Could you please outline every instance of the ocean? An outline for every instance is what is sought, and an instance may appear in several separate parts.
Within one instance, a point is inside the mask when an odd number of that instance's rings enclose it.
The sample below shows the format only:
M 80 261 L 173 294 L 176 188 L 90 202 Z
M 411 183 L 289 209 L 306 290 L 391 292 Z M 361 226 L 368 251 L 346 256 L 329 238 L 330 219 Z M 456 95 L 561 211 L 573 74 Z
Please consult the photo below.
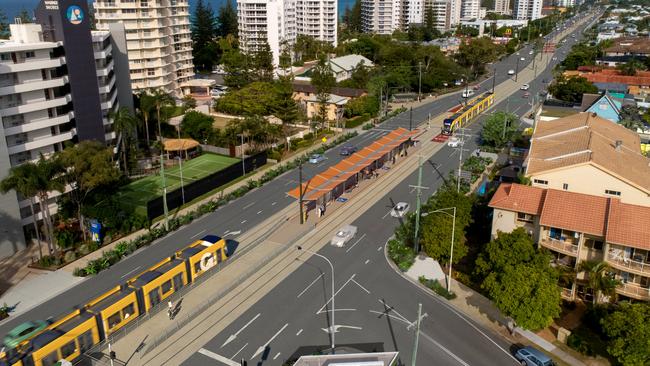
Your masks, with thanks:
M 0 7 L 7 16 L 10 22 L 22 9 L 26 9 L 31 13 L 38 3 L 38 0 L 0 0 Z M 339 16 L 342 16 L 346 6 L 351 8 L 355 0 L 338 0 L 338 10 Z M 216 14 L 218 9 L 228 0 L 204 0 L 209 3 L 210 3 Z M 191 10 L 198 0 L 190 0 Z

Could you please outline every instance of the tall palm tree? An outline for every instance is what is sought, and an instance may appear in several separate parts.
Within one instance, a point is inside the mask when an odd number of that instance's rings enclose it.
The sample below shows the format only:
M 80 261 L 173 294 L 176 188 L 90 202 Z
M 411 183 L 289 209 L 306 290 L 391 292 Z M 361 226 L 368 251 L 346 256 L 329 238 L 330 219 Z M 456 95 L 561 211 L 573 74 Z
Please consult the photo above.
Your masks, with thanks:
M 609 275 L 611 268 L 606 262 L 598 261 L 585 261 L 580 263 L 579 269 L 587 273 L 588 287 L 594 292 L 594 305 L 602 296 L 606 296 L 610 298 L 615 295 L 615 290 L 621 283 L 620 281 L 615 279 Z
M 18 166 L 11 168 L 9 175 L 0 182 L 0 191 L 4 194 L 12 190 L 29 199 L 33 224 L 38 243 L 40 259 L 43 257 L 42 244 L 36 216 L 34 208 L 35 204 L 35 197 L 37 193 L 35 186 L 35 178 L 37 175 L 37 168 L 35 164 L 30 162 L 26 162 Z
M 153 107 L 155 108 L 156 112 L 158 127 L 159 138 L 162 140 L 162 133 L 161 129 L 162 117 L 161 112 L 164 107 L 174 106 L 175 104 L 174 99 L 168 93 L 161 89 L 156 89 L 151 93 L 152 103 Z
M 113 126 L 116 132 L 121 135 L 121 147 L 124 171 L 126 174 L 128 171 L 127 155 L 126 153 L 128 142 L 134 135 L 137 123 L 136 119 L 127 107 L 120 107 L 117 111 L 111 112 L 110 117 L 113 121 Z
M 149 126 L 148 124 L 151 113 L 153 109 L 153 100 L 150 94 L 145 90 L 144 90 L 139 93 L 139 102 L 140 108 L 139 108 L 142 119 L 145 125 L 145 131 L 147 146 L 149 146 L 150 141 L 149 130 Z
M 56 191 L 63 193 L 65 187 L 60 178 L 60 174 L 63 172 L 63 168 L 58 159 L 46 159 L 42 153 L 36 165 L 37 175 L 35 182 L 35 186 L 44 221 L 48 232 L 50 248 L 55 252 L 57 251 L 53 243 L 54 230 L 48 202 L 49 198 L 49 192 Z

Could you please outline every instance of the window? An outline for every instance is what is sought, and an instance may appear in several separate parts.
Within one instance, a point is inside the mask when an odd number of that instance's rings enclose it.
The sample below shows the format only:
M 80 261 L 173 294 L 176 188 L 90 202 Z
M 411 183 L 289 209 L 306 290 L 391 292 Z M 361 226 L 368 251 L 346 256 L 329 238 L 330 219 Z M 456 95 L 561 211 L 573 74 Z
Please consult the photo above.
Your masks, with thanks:
M 201 272 L 201 261 L 194 263 L 194 272 L 198 274 L 199 273 Z
M 156 288 L 149 293 L 150 303 L 152 307 L 156 305 L 161 302 L 161 299 L 160 294 L 158 290 L 158 288 Z
M 58 352 L 56 351 L 53 352 L 45 356 L 41 361 L 43 366 L 51 366 L 55 365 L 58 361 Z
M 132 315 L 134 314 L 134 304 L 132 303 L 123 308 L 122 311 L 122 315 L 123 319 L 127 319 L 128 318 Z
M 548 181 L 546 180 L 534 179 L 534 183 L 542 185 L 548 185 Z
M 517 214 L 517 221 L 528 222 L 533 222 L 533 215 L 528 214 L 519 212 Z
M 79 344 L 79 346 L 80 352 L 84 352 L 91 348 L 93 344 L 93 339 L 91 331 L 90 330 L 77 337 Z
M 619 191 L 609 190 L 605 190 L 605 194 L 616 196 L 621 196 L 621 192 Z
M 7 61 L 11 59 L 9 53 L 3 53 L 1 54 L 0 55 L 0 60 L 3 61 Z
M 181 288 L 183 287 L 183 275 L 181 272 L 173 277 L 174 287 L 175 291 L 177 291 Z
M 585 242 L 585 246 L 590 249 L 597 250 L 602 250 L 604 245 L 603 241 L 592 239 L 587 239 Z
M 107 320 L 108 324 L 108 328 L 111 329 L 120 323 L 122 319 L 121 318 L 121 314 L 118 312 L 109 317 Z
M 148 69 L 147 71 L 147 75 L 150 76 L 155 76 L 155 69 Z
M 563 183 L 563 188 L 564 190 L 568 190 L 568 184 L 567 183 Z
M 169 292 L 172 288 L 172 285 L 171 280 L 167 280 L 169 281 L 164 282 L 161 287 L 163 295 Z
M 33 51 L 28 51 L 26 52 L 25 53 L 25 58 L 34 58 L 35 56 L 35 52 Z
M 76 351 L 76 344 L 74 339 L 66 344 L 61 348 L 61 354 L 62 358 L 66 358 L 75 353 Z

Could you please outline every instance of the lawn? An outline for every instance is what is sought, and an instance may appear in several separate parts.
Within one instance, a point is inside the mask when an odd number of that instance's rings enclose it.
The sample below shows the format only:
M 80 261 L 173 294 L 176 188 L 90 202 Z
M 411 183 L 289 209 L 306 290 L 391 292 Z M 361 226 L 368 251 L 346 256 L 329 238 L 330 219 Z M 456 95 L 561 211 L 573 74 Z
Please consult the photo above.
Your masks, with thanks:
M 148 201 L 162 195 L 163 189 L 162 179 L 159 173 L 135 181 L 123 187 L 119 192 L 120 202 L 136 206 L 136 210 L 142 209 L 146 215 L 146 205 Z M 225 168 L 240 161 L 239 159 L 233 158 L 226 156 L 208 153 L 204 154 L 191 160 L 183 162 L 182 166 L 183 184 L 186 185 L 192 182 L 203 178 L 215 172 Z M 165 169 L 165 176 L 168 193 L 181 187 L 181 179 L 180 166 L 173 166 L 175 167 Z

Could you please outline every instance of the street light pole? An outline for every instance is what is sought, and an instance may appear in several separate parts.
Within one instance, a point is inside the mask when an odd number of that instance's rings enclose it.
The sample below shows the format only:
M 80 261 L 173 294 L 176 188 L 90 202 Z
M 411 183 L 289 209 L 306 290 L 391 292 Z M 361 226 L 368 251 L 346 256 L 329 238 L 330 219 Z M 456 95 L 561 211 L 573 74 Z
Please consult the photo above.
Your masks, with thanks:
M 418 254 L 420 249 L 419 244 L 419 229 L 421 206 L 421 189 L 428 189 L 428 187 L 422 187 L 422 157 L 420 154 L 419 159 L 418 179 L 417 186 L 409 186 L 417 189 L 417 196 L 415 226 L 414 241 L 414 245 L 415 253 Z
M 160 160 L 161 168 L 160 173 L 161 171 L 161 175 L 163 190 L 163 199 L 164 219 L 164 226 L 166 231 L 170 230 L 169 229 L 168 218 L 167 191 L 166 182 L 164 171 L 164 145 L 163 143 L 163 147 L 161 150 Z
M 418 308 L 418 317 L 416 321 L 416 330 L 415 339 L 412 357 L 412 361 L 411 366 L 416 366 L 417 353 L 419 340 L 420 326 L 421 319 L 422 305 L 423 304 L 419 303 Z
M 421 99 L 421 85 L 422 71 L 421 73 L 422 62 L 419 62 L 418 64 L 419 76 L 419 80 L 418 97 L 418 101 L 422 100 Z
M 335 330 L 336 332 L 335 323 L 335 306 L 334 273 L 334 267 L 331 261 L 326 257 L 320 254 L 301 247 L 302 246 L 297 246 L 297 250 L 302 250 L 308 253 L 319 257 L 325 260 L 329 265 L 331 269 L 332 279 L 331 294 L 332 294 L 331 298 L 332 308 L 332 319 L 330 331 L 331 335 L 331 343 L 332 353 L 335 354 Z
M 517 82 L 518 76 L 518 71 L 520 58 L 518 54 L 517 57 L 516 63 L 515 76 L 515 82 Z
M 304 224 L 303 203 L 303 196 L 302 175 L 302 163 L 300 163 L 299 166 L 299 201 L 300 221 L 300 225 Z
M 494 94 L 495 90 L 496 78 L 497 70 L 495 65 L 494 70 L 493 77 L 492 90 L 492 94 Z
M 245 167 L 245 162 L 244 145 L 244 137 L 243 133 L 239 136 L 241 136 L 241 143 L 240 147 L 241 151 L 242 167 L 242 173 L 243 171 L 242 177 L 246 174 Z
M 412 106 L 410 107 L 409 120 L 409 131 L 413 130 L 412 129 Z

